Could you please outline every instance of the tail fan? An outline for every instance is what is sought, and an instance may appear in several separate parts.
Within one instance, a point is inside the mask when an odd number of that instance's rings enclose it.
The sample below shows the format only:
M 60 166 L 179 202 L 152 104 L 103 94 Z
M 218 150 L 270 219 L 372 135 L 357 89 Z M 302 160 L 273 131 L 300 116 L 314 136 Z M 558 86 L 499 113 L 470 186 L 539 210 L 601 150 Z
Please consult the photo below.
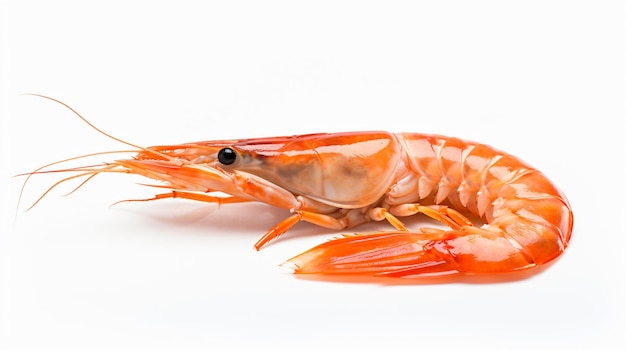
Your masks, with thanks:
M 522 251 L 517 245 L 497 232 L 491 237 L 459 231 L 450 231 L 439 233 L 420 233 L 399 231 L 366 234 L 346 235 L 319 245 L 286 261 L 293 267 L 295 274 L 356 275 L 411 278 L 422 277 L 433 277 L 460 274 L 498 273 L 535 267 L 534 260 Z

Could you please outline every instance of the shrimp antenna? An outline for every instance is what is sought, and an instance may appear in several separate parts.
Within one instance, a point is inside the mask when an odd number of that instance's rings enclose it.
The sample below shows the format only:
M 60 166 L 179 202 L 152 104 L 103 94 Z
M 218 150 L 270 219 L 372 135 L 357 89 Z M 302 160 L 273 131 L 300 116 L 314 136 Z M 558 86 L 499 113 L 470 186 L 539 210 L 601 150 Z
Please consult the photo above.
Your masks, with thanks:
M 67 104 L 57 99 L 43 95 L 39 94 L 31 93 L 25 93 L 24 95 L 29 95 L 39 97 L 50 100 L 59 104 L 67 108 L 72 112 L 84 122 L 99 133 L 113 140 L 117 141 L 121 143 L 141 150 L 154 155 L 165 159 L 170 161 L 174 161 L 176 159 L 167 155 L 151 149 L 137 145 L 116 137 L 102 130 L 93 124 L 73 108 Z
M 121 143 L 154 155 L 163 159 L 171 161 L 175 159 L 170 156 L 148 148 L 137 145 L 116 137 L 102 130 L 93 124 L 72 107 L 61 101 L 51 97 L 39 94 L 31 93 L 26 93 L 21 95 L 27 95 L 39 97 L 55 102 L 65 107 L 71 111 L 85 123 L 99 133 L 111 139 Z M 20 175 L 26 175 L 26 178 L 21 188 L 16 209 L 15 217 L 16 219 L 25 188 L 31 176 L 43 173 L 44 169 L 55 165 L 70 161 L 93 156 L 98 155 L 117 153 L 132 152 L 137 150 L 123 150 L 119 151 L 112 151 L 93 153 L 81 156 L 77 156 L 54 162 L 42 166 L 31 172 Z M 74 191 L 81 187 L 98 173 L 94 171 L 73 176 L 66 178 L 56 183 L 40 196 L 34 204 L 29 207 L 26 211 L 31 209 L 56 186 L 66 181 L 82 176 L 88 176 L 86 180 L 81 183 Z M 59 172 L 68 171 L 66 172 L 77 171 L 77 169 L 66 169 L 64 170 L 56 170 Z
M 111 139 L 127 145 L 136 148 L 141 149 L 145 151 L 149 151 L 142 147 L 132 143 L 126 141 L 111 135 L 111 134 L 105 132 L 93 124 L 73 108 L 67 104 L 61 101 L 54 98 L 39 94 L 31 93 L 26 93 L 22 95 L 28 95 L 35 96 L 50 100 L 59 104 L 65 107 L 71 111 L 84 122 L 92 128 L 101 134 Z

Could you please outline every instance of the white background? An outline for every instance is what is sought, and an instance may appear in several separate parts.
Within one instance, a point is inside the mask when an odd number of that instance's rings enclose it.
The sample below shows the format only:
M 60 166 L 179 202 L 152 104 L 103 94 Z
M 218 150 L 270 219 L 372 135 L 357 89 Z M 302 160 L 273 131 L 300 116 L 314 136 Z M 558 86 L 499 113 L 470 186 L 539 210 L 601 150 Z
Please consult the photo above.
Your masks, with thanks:
M 3 224 L 0 239 L 0 349 L 15 350 L 62 348 L 69 350 L 153 349 L 312 349 L 369 346 L 379 349 L 499 349 L 515 350 L 624 349 L 625 337 L 624 120 L 624 4 L 619 1 L 472 1 L 400 2 L 292 1 L 166 2 L 114 1 L 99 3 L 64 1 L 13 1 L 1 4 L 2 178 Z M 568 251 L 550 268 L 527 280 L 487 284 L 398 284 L 326 282 L 294 278 L 279 262 L 333 236 L 333 232 L 303 223 L 258 253 L 251 246 L 265 230 L 286 216 L 286 212 L 255 204 L 220 207 L 187 201 L 167 201 L 107 206 L 119 199 L 149 197 L 155 190 L 137 185 L 142 179 L 120 175 L 100 176 L 70 196 L 62 197 L 72 186 L 55 190 L 31 211 L 22 212 L 59 177 L 55 175 L 38 176 L 28 185 L 16 216 L 17 199 L 23 179 L 11 177 L 53 161 L 85 153 L 125 148 L 90 129 L 61 105 L 21 93 L 42 93 L 65 101 L 106 132 L 141 145 L 314 132 L 375 129 L 437 133 L 480 141 L 509 151 L 543 170 L 569 197 L 577 220 Z M 366 226 L 360 230 L 389 229 L 384 226 Z

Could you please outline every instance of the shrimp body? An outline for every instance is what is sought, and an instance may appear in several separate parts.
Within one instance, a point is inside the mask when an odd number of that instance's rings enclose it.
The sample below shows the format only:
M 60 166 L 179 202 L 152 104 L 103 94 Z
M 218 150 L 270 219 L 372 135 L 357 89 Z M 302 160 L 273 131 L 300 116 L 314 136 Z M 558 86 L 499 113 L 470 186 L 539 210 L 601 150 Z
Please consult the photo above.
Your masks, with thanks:
M 546 264 L 561 255 L 567 246 L 573 228 L 573 215 L 567 199 L 542 173 L 515 157 L 482 144 L 442 136 L 410 133 L 366 132 L 314 134 L 284 137 L 210 141 L 143 148 L 124 142 L 139 149 L 133 158 L 117 160 L 100 166 L 57 170 L 80 173 L 62 181 L 84 176 L 89 179 L 97 174 L 113 172 L 138 174 L 160 182 L 158 186 L 169 190 L 150 199 L 181 198 L 214 203 L 261 202 L 288 210 L 290 215 L 269 230 L 254 246 L 257 250 L 301 221 L 337 230 L 344 230 L 371 221 L 388 221 L 393 230 L 364 234 L 348 234 L 317 246 L 288 260 L 295 273 L 338 275 L 342 274 L 399 277 L 413 277 L 514 272 Z M 421 213 L 444 224 L 448 229 L 432 228 L 408 229 L 400 219 Z M 477 227 L 467 216 L 477 217 L 485 223 Z M 30 174 L 46 173 L 40 169 Z
M 401 159 L 395 169 L 393 182 L 377 206 L 387 209 L 393 216 L 402 217 L 422 212 L 450 226 L 450 230 L 444 231 L 436 229 L 423 228 L 416 232 L 403 230 L 345 237 L 325 243 L 291 259 L 297 273 L 360 274 L 406 277 L 509 272 L 532 268 L 552 261 L 564 251 L 569 241 L 573 225 L 573 215 L 567 199 L 543 174 L 516 158 L 485 145 L 442 136 L 404 133 L 394 135 L 401 146 Z M 477 215 L 486 222 L 483 226 L 477 227 L 455 211 Z

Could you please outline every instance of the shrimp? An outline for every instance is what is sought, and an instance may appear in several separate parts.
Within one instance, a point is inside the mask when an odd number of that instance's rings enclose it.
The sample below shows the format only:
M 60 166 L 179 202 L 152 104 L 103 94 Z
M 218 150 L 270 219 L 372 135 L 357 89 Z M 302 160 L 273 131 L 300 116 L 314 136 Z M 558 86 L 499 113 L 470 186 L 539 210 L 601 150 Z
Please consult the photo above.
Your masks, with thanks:
M 99 173 L 122 173 L 137 174 L 159 182 L 156 186 L 167 190 L 149 199 L 124 201 L 144 201 L 178 198 L 219 204 L 257 201 L 289 211 L 289 215 L 266 232 L 254 246 L 257 251 L 301 221 L 340 231 L 372 221 L 387 221 L 393 230 L 362 234 L 345 234 L 289 259 L 286 263 L 298 274 L 378 276 L 404 278 L 475 275 L 513 272 L 531 269 L 553 261 L 565 251 L 572 233 L 573 215 L 566 196 L 539 171 L 515 157 L 486 145 L 445 136 L 413 133 L 392 133 L 380 131 L 353 132 L 197 142 L 175 145 L 140 147 L 113 137 L 98 129 L 65 103 L 43 96 L 64 105 L 99 132 L 136 149 L 134 158 L 116 160 L 102 165 L 46 171 L 43 167 L 27 175 L 51 172 L 78 172 L 52 185 L 34 204 L 60 183 L 80 177 L 87 178 L 79 187 Z M 445 228 L 423 227 L 416 230 L 409 230 L 400 218 L 422 214 L 442 223 Z M 484 224 L 475 225 L 470 216 L 477 217 Z

